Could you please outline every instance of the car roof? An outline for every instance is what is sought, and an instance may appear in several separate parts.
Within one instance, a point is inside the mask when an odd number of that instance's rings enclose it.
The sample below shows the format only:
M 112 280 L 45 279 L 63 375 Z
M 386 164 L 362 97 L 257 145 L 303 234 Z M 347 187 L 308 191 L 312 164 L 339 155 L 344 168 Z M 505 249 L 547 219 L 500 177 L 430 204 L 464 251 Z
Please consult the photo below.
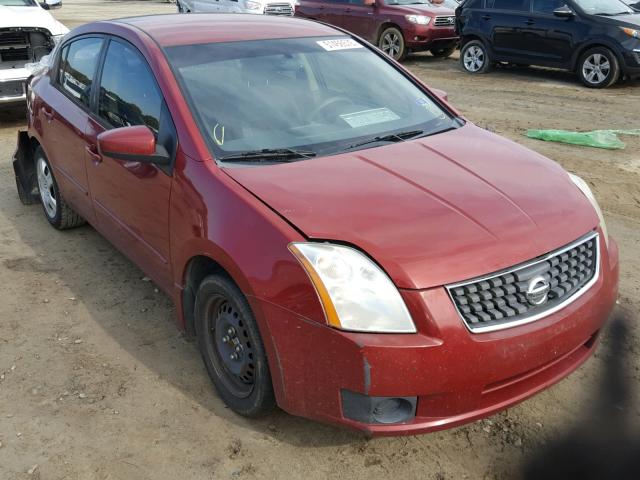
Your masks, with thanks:
M 112 22 L 129 25 L 143 31 L 155 40 L 161 47 L 195 44 L 251 40 L 258 40 L 339 35 L 343 33 L 327 25 L 307 20 L 289 17 L 267 15 L 191 13 L 192 14 L 176 14 L 154 15 L 125 18 L 114 20 Z

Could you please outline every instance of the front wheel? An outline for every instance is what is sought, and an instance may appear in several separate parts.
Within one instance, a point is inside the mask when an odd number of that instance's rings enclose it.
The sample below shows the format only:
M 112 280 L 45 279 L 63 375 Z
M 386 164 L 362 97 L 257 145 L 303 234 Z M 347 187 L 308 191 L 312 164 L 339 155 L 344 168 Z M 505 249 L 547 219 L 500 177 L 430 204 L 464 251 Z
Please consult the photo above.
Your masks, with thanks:
M 211 275 L 203 280 L 196 295 L 195 316 L 195 328 L 202 357 L 208 372 L 222 400 L 236 413 L 249 417 L 260 416 L 269 412 L 275 407 L 275 399 L 266 355 L 257 324 L 246 298 L 232 280 L 225 275 Z
M 402 61 L 406 56 L 407 53 L 404 38 L 402 32 L 397 28 L 393 27 L 389 27 L 382 32 L 379 40 L 378 47 L 386 54 L 398 61 Z
M 478 40 L 472 40 L 463 45 L 460 54 L 461 67 L 467 72 L 474 74 L 480 74 L 488 72 L 492 66 L 492 62 L 488 50 L 484 44 L 484 43 Z
M 616 83 L 620 75 L 620 70 L 618 61 L 615 55 L 609 49 L 602 47 L 596 47 L 585 52 L 580 58 L 578 65 L 578 74 L 583 84 L 588 87 L 593 88 L 606 88 Z

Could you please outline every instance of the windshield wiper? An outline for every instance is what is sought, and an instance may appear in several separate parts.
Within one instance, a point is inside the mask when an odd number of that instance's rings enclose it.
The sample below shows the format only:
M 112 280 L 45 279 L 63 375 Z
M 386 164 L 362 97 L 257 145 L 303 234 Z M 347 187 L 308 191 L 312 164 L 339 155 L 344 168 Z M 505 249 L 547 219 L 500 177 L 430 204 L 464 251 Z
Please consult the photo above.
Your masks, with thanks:
M 287 148 L 281 148 L 277 149 L 265 149 L 242 152 L 219 157 L 219 161 L 242 162 L 288 162 L 303 158 L 310 158 L 316 156 L 316 153 L 311 151 L 296 150 Z
M 422 130 L 415 130 L 411 131 L 407 131 L 390 134 L 376 137 L 349 146 L 344 150 L 350 150 L 362 146 L 373 143 L 382 142 L 394 142 L 405 141 L 414 137 L 417 137 L 425 132 Z

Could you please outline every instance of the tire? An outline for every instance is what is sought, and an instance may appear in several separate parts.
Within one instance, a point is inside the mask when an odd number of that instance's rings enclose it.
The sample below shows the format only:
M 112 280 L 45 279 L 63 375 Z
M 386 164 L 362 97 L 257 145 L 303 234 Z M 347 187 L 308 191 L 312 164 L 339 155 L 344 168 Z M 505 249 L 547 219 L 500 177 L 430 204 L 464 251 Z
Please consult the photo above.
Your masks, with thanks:
M 468 73 L 475 74 L 481 74 L 486 73 L 492 69 L 492 60 L 487 48 L 483 42 L 479 40 L 471 40 L 463 45 L 460 54 L 460 60 L 463 70 Z
M 40 200 L 46 218 L 53 227 L 59 230 L 64 230 L 80 226 L 86 223 L 84 219 L 73 210 L 66 202 L 59 189 L 54 175 L 48 160 L 41 147 L 38 147 L 34 153 L 34 158 L 36 171 L 36 175 Z
M 447 47 L 435 48 L 430 49 L 431 54 L 435 57 L 442 58 L 447 58 L 452 55 L 455 51 L 456 49 L 456 45 L 454 44 L 452 45 Z
M 226 275 L 215 274 L 205 278 L 198 288 L 195 304 L 195 328 L 199 347 L 205 366 L 220 397 L 234 412 L 247 417 L 256 417 L 264 415 L 272 411 L 276 404 L 267 359 L 261 337 L 254 316 L 246 299 L 234 282 Z
M 378 47 L 386 54 L 397 61 L 403 61 L 407 54 L 407 51 L 404 38 L 402 33 L 397 27 L 388 27 L 381 34 L 378 43 Z
M 620 69 L 618 59 L 612 51 L 604 47 L 596 47 L 586 51 L 580 58 L 577 69 L 578 76 L 584 85 L 590 88 L 606 88 L 616 83 L 620 76 Z

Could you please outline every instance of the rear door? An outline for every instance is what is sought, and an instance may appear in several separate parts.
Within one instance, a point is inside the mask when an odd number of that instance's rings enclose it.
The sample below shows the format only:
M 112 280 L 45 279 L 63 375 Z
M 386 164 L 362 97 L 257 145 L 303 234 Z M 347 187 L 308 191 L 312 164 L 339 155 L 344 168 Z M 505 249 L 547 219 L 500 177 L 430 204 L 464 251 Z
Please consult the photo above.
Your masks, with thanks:
M 88 178 L 99 230 L 132 259 L 165 290 L 171 289 L 169 234 L 169 205 L 172 181 L 172 169 L 149 164 L 122 160 L 100 155 L 97 148 L 97 135 L 108 129 L 137 125 L 145 125 L 155 134 L 158 145 L 163 145 L 171 155 L 175 158 L 177 139 L 174 125 L 152 71 L 139 51 L 132 45 L 122 40 L 110 39 L 99 75 L 99 89 L 96 95 L 95 116 L 91 118 L 87 127 L 87 147 L 91 157 L 87 162 Z
M 523 33 L 530 15 L 531 0 L 486 0 L 486 10 L 481 16 L 482 20 L 489 23 L 490 27 L 489 29 L 492 48 L 499 60 L 519 59 L 520 56 L 526 55 L 529 49 L 529 41 Z
M 300 0 L 299 5 L 295 7 L 295 16 L 322 21 L 326 21 L 326 13 L 327 9 L 330 5 L 330 0 Z
M 95 84 L 95 78 L 100 56 L 104 41 L 103 37 L 82 37 L 67 44 L 63 47 L 55 69 L 51 73 L 50 81 L 52 86 L 40 95 L 42 103 L 37 115 L 41 118 L 43 142 L 49 160 L 54 170 L 59 187 L 67 202 L 83 217 L 90 222 L 94 221 L 93 209 L 89 195 L 89 188 L 85 162 L 86 153 L 85 149 L 84 134 L 89 118 L 90 100 Z
M 370 41 L 375 42 L 376 27 L 375 24 L 376 22 L 374 12 L 377 7 L 363 4 L 363 0 L 348 0 L 348 3 L 343 5 L 344 10 L 343 13 L 342 26 L 349 31 Z

